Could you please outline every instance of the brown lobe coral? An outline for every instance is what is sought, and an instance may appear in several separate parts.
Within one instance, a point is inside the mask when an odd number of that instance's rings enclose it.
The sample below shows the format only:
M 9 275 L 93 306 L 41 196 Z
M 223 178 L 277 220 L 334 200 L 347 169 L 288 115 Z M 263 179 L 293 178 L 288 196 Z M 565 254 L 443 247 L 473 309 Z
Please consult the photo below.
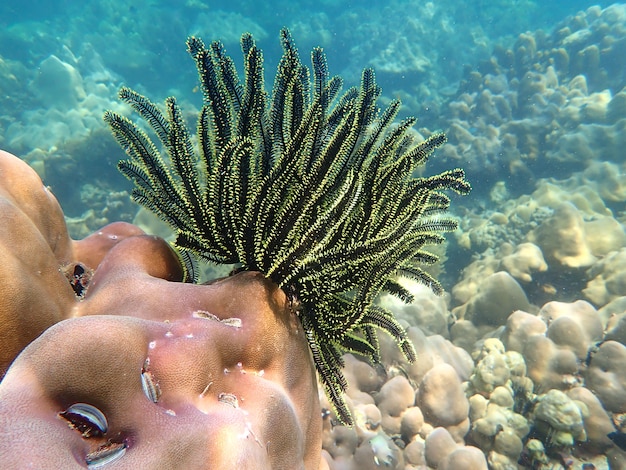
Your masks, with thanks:
M 28 465 L 62 468 L 82 468 L 91 460 L 120 449 L 124 467 L 153 468 L 193 467 L 236 468 L 320 468 L 321 420 L 315 375 L 304 333 L 285 293 L 260 273 L 245 272 L 204 285 L 181 284 L 182 269 L 175 253 L 163 239 L 146 235 L 130 224 L 114 224 L 80 242 L 72 242 L 66 232 L 61 210 L 33 171 L 17 158 L 1 153 L 3 213 L 13 215 L 12 231 L 6 223 L 0 239 L 8 251 L 19 238 L 26 261 L 19 257 L 3 272 L 16 281 L 1 302 L 6 335 L 16 337 L 5 365 L 25 346 L 0 385 L 0 461 L 11 467 Z M 105 433 L 84 437 L 61 413 L 77 403 L 86 403 L 101 411 L 109 423 Z M 95 270 L 82 300 L 75 295 L 59 266 L 81 262 L 86 268 Z M 22 317 L 25 311 L 33 314 L 24 324 L 11 323 L 13 318 Z M 156 394 L 146 389 L 159 387 Z M 234 397 L 229 402 L 219 397 Z

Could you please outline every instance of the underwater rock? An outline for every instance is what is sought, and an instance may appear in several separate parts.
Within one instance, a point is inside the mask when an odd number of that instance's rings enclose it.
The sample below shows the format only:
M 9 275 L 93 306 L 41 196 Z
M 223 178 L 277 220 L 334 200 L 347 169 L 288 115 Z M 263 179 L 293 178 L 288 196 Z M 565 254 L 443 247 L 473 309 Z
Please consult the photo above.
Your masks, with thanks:
M 312 367 L 303 370 L 296 382 L 281 383 L 280 375 L 290 381 L 300 375 L 284 368 L 298 367 L 297 356 L 308 357 L 307 343 L 280 341 L 280 351 L 290 351 L 283 365 L 270 359 L 276 352 L 266 348 L 262 354 L 245 346 L 255 337 L 256 321 L 266 315 L 258 305 L 270 293 L 258 277 L 238 275 L 207 288 L 213 311 L 220 316 L 233 316 L 227 306 L 232 298 L 228 285 L 237 289 L 251 309 L 241 304 L 235 309 L 242 320 L 242 328 L 227 326 L 218 321 L 180 316 L 170 308 L 170 321 L 152 321 L 119 315 L 120 307 L 102 311 L 92 304 L 100 315 L 67 320 L 51 327 L 22 353 L 9 370 L 0 387 L 0 420 L 4 428 L 0 457 L 5 464 L 26 459 L 38 466 L 52 465 L 58 468 L 75 468 L 80 460 L 108 439 L 128 445 L 122 462 L 135 467 L 184 464 L 199 469 L 208 461 L 219 468 L 230 468 L 234 458 L 258 468 L 291 468 L 302 465 L 317 468 L 319 460 L 319 441 L 310 448 L 307 442 L 319 435 L 319 406 Z M 84 438 L 55 417 L 65 404 L 87 398 L 99 406 L 108 419 L 109 429 L 102 439 Z M 148 356 L 150 370 L 162 393 L 157 404 L 145 397 L 140 378 Z M 225 392 L 237 397 L 236 405 L 224 404 L 217 398 Z M 12 412 L 16 403 L 35 411 L 31 413 L 22 412 L 18 420 Z M 305 393 L 306 404 L 292 401 L 305 390 L 314 394 Z M 268 451 L 258 442 L 274 442 L 277 449 Z M 288 443 L 297 443 L 302 450 L 294 452 Z M 40 431 L 35 434 L 27 432 L 35 423 Z M 276 328 L 270 336 L 281 335 Z
M 545 271 L 542 264 L 547 263 L 553 270 L 561 266 L 542 251 L 543 247 L 538 242 L 539 227 L 550 251 L 559 249 L 558 244 L 549 238 L 563 236 L 566 241 L 572 238 L 566 231 L 560 236 L 556 231 L 561 223 L 556 214 L 564 202 L 573 205 L 565 214 L 572 219 L 579 238 L 576 242 L 581 244 L 592 256 L 601 257 L 624 246 L 626 241 L 624 229 L 607 206 L 610 201 L 626 199 L 626 187 L 620 177 L 622 166 L 608 162 L 593 162 L 585 172 L 576 174 L 566 180 L 543 179 L 538 181 L 532 194 L 526 194 L 514 199 L 493 202 L 496 210 L 489 210 L 484 214 L 468 213 L 460 222 L 461 230 L 456 239 L 464 248 L 482 252 L 482 256 L 464 269 L 463 279 L 452 289 L 453 297 L 460 302 L 465 302 L 476 290 L 476 285 L 481 279 L 494 272 L 504 270 L 525 283 L 532 272 L 540 273 Z M 506 223 L 500 223 L 501 218 L 506 219 Z M 538 252 L 532 245 L 540 246 Z
M 596 260 L 585 240 L 585 228 L 583 218 L 575 206 L 570 203 L 563 203 L 555 209 L 554 215 L 546 220 L 532 233 L 531 240 L 540 247 L 549 264 L 553 268 L 578 268 L 590 266 Z
M 373 403 L 368 403 L 364 404 L 355 404 L 355 414 L 357 415 L 356 424 L 359 427 L 364 430 L 371 431 L 379 431 L 382 421 L 382 414 L 378 407 Z
M 601 311 L 607 312 L 614 309 L 618 310 L 618 313 L 613 313 L 609 318 L 606 325 L 606 333 L 604 339 L 617 341 L 626 346 L 626 309 L 624 306 L 626 303 L 626 297 L 620 297 L 606 305 Z
M 328 453 L 331 459 L 332 464 L 332 468 L 349 468 L 354 454 L 359 444 L 359 437 L 355 428 L 340 425 L 333 427 L 328 419 L 324 421 L 323 439 L 322 443 L 324 451 Z
M 585 184 L 581 185 L 574 177 L 571 184 L 565 184 L 562 180 L 557 185 L 555 181 L 549 179 L 539 181 L 531 196 L 535 206 L 530 206 L 525 210 L 542 207 L 550 210 L 550 214 L 541 221 L 547 220 L 547 219 L 554 216 L 554 212 L 565 202 L 569 203 L 575 207 L 584 221 L 597 218 L 603 216 L 611 216 L 612 213 L 598 193 L 598 184 L 592 185 Z M 578 216 L 567 210 L 566 215 L 574 218 Z
M 420 408 L 416 406 L 412 407 L 409 407 L 402 415 L 400 432 L 403 440 L 406 442 L 411 442 L 415 436 L 417 436 L 420 432 L 424 423 L 424 416 Z
M 428 286 L 412 281 L 403 279 L 402 283 L 415 297 L 414 301 L 408 304 L 395 297 L 388 294 L 381 296 L 380 305 L 394 312 L 397 319 L 403 322 L 408 326 L 417 326 L 427 335 L 441 335 L 447 338 L 448 334 L 447 316 L 448 318 L 448 299 L 445 295 L 441 296 L 435 295 Z
M 460 347 L 469 352 L 472 350 L 474 345 L 481 335 L 478 328 L 469 320 L 456 320 L 449 328 L 452 343 L 456 346 Z
M 433 468 L 449 470 L 460 468 L 471 470 L 487 470 L 487 463 L 484 454 L 477 448 L 470 446 L 460 446 L 454 442 L 451 435 L 443 428 L 435 428 L 428 436 L 425 441 L 425 451 L 424 453 L 427 465 Z
M 480 449 L 470 446 L 466 446 L 454 450 L 441 461 L 438 466 L 438 470 L 453 470 L 457 469 L 472 470 L 487 470 L 488 466 L 484 455 Z
M 409 381 L 403 376 L 399 375 L 392 378 L 381 387 L 380 391 L 376 397 L 376 404 L 380 411 L 382 416 L 381 424 L 383 428 L 389 435 L 398 434 L 400 433 L 402 413 L 415 404 L 415 392 Z
M 608 434 L 614 430 L 614 425 L 599 399 L 588 387 L 576 387 L 566 392 L 567 396 L 576 402 L 584 403 L 588 411 L 583 417 L 584 424 L 587 440 L 583 442 L 577 443 L 579 447 L 592 454 L 602 453 L 612 446 Z
M 525 417 L 518 413 L 519 403 L 525 402 L 516 395 L 529 393 L 524 387 L 532 389 L 532 383 L 528 384 L 529 379 L 525 377 L 525 364 L 521 355 L 513 351 L 505 352 L 503 343 L 494 338 L 485 339 L 482 349 L 474 355 L 478 363 L 467 387 L 467 392 L 470 396 L 470 417 L 472 426 L 467 438 L 481 449 L 488 457 L 490 468 L 509 468 L 515 464 L 523 448 L 523 440 L 528 433 L 530 427 Z
M 582 291 L 587 298 L 596 305 L 602 306 L 622 296 L 626 291 L 626 247 L 609 254 L 591 267 L 588 271 L 588 275 L 590 280 Z
M 351 354 L 345 354 L 343 358 L 345 362 L 344 370 L 346 379 L 349 385 L 347 393 L 354 401 L 358 401 L 363 395 L 378 392 L 385 381 L 383 377 L 369 364 L 363 361 L 357 359 Z
M 529 338 L 522 351 L 528 370 L 528 375 L 532 380 L 537 390 L 548 390 L 552 389 L 567 390 L 572 387 L 580 385 L 579 368 L 579 362 L 575 353 L 568 349 L 559 348 L 553 341 L 546 337 L 538 335 L 534 335 Z
M 607 403 L 619 404 L 623 388 L 611 355 L 623 364 L 624 316 L 620 258 L 625 242 L 619 203 L 625 199 L 623 187 L 623 122 L 618 110 L 625 104 L 622 74 L 602 56 L 622 50 L 626 9 L 620 5 L 606 9 L 592 8 L 568 19 L 552 32 L 522 34 L 513 48 L 494 52 L 496 59 L 471 72 L 450 105 L 450 142 L 442 152 L 455 160 L 475 163 L 481 174 L 497 174 L 493 188 L 486 188 L 494 210 L 463 214 L 458 242 L 460 247 L 477 253 L 453 290 L 449 335 L 453 344 L 473 353 L 471 373 L 465 376 L 471 429 L 463 441 L 476 446 L 492 468 L 596 465 L 607 469 L 607 455 L 612 465 L 620 469 L 620 452 L 607 436 L 613 430 Z M 415 406 L 407 408 L 402 440 L 411 440 L 412 458 L 407 463 L 443 467 L 443 459 L 436 460 L 437 449 L 444 448 L 449 455 L 457 451 L 452 442 L 460 443 L 451 429 L 437 428 L 420 399 L 422 381 L 442 362 L 454 366 L 447 346 L 443 362 L 431 349 L 431 338 L 415 327 L 411 335 L 423 363 L 407 367 L 383 346 L 383 362 L 392 373 L 406 373 L 418 386 Z M 497 311 L 505 301 L 494 294 L 470 311 L 468 306 L 484 293 L 487 278 L 503 272 L 526 298 L 526 304 L 506 312 Z M 513 185 L 501 176 L 503 171 L 515 176 Z M 509 195 L 524 191 L 531 193 L 514 199 Z M 606 34 L 608 50 L 599 44 Z M 415 417 L 414 428 L 407 423 Z
M 542 465 L 548 465 L 550 462 L 550 458 L 546 454 L 545 447 L 541 440 L 532 438 L 528 440 L 525 445 L 521 456 L 520 461 L 528 466 L 532 467 L 542 468 Z
M 381 411 L 372 403 L 367 404 L 354 404 L 353 411 L 355 419 L 355 426 L 336 425 L 328 418 L 324 420 L 322 443 L 324 451 L 328 453 L 327 463 L 331 470 L 350 470 L 369 469 L 374 470 L 381 467 L 400 470 L 404 468 L 406 457 L 403 451 L 404 444 L 399 448 L 395 440 L 391 438 L 391 433 L 385 432 L 381 424 Z M 396 381 L 394 385 L 387 388 L 391 390 L 400 383 Z M 326 403 L 327 397 L 323 396 L 321 400 L 324 405 Z M 412 387 L 410 396 L 414 395 Z M 391 401 L 389 396 L 387 402 Z
M 620 249 L 626 245 L 626 233 L 622 224 L 614 218 L 609 216 L 599 217 L 585 222 L 586 241 L 591 251 L 594 256 L 604 256 L 612 252 Z
M 542 307 L 538 315 L 548 326 L 546 336 L 559 346 L 567 348 L 574 352 L 579 360 L 583 361 L 587 356 L 589 346 L 603 338 L 603 327 L 600 315 L 594 307 L 585 301 L 579 300 L 573 303 L 555 302 L 549 302 Z
M 586 358 L 587 352 L 600 335 L 601 317 L 589 304 L 579 301 L 572 304 L 560 303 L 548 303 L 542 314 L 546 321 L 539 316 L 519 311 L 510 316 L 502 335 L 503 341 L 508 350 L 516 351 L 522 354 L 527 368 L 527 375 L 531 378 L 537 389 L 543 391 L 553 389 L 566 390 L 581 385 L 581 362 Z M 546 320 L 552 325 L 554 319 L 550 317 L 550 312 L 554 312 L 558 320 L 550 332 Z
M 63 214 L 54 196 L 43 184 L 37 174 L 24 163 L 6 152 L 0 151 L 0 172 L 2 176 L 0 187 L 0 201 L 2 205 L 2 215 L 4 222 L 0 224 L 0 250 L 2 254 L 3 266 L 0 282 L 0 318 L 2 322 L 0 357 L 0 378 L 21 350 L 50 326 L 70 316 L 75 297 L 67 279 L 59 269 L 59 265 L 68 265 L 72 260 L 72 244 L 66 232 Z
M 380 468 L 374 466 L 376 456 L 380 467 L 404 469 L 427 464 L 429 459 L 446 459 L 449 454 L 445 449 L 449 438 L 455 446 L 451 451 L 455 456 L 447 468 L 453 469 L 456 461 L 481 462 L 476 468 L 486 468 L 486 459 L 478 449 L 464 445 L 464 438 L 470 427 L 470 413 L 462 382 L 469 377 L 473 361 L 467 352 L 454 346 L 447 340 L 437 335 L 426 337 L 418 327 L 410 327 L 409 334 L 422 361 L 420 368 L 412 371 L 415 364 L 408 364 L 395 355 L 397 350 L 385 342 L 392 340 L 381 336 L 381 349 L 388 378 L 380 388 L 380 373 L 369 365 L 351 355 L 345 355 L 346 365 L 345 371 L 349 384 L 350 407 L 355 417 L 356 427 L 332 426 L 332 419 L 326 418 L 324 422 L 323 447 L 329 454 L 328 462 L 331 470 L 358 470 L 362 468 Z M 377 453 L 380 447 L 372 439 L 382 434 L 394 437 L 394 441 L 402 450 L 402 458 L 395 453 L 393 444 L 388 445 L 390 453 Z M 517 371 L 521 368 L 512 357 L 508 366 Z M 388 466 L 383 465 L 380 455 L 391 455 Z M 328 408 L 327 397 L 321 396 L 322 408 Z M 355 391 L 358 386 L 363 390 Z
M 503 344 L 498 340 L 493 338 L 489 338 L 485 340 L 479 355 L 476 356 L 476 365 L 469 379 L 472 391 L 488 396 L 493 392 L 495 388 L 506 384 L 510 377 L 510 372 L 506 358 Z
M 544 272 L 549 268 L 544 259 L 541 249 L 536 245 L 532 243 L 522 243 L 514 248 L 509 254 L 504 255 L 501 259 L 501 269 L 505 270 L 518 281 L 528 283 L 532 281 L 532 273 L 537 272 Z
M 440 112 L 450 142 L 441 152 L 452 161 L 463 162 L 470 175 L 495 181 L 508 174 L 515 191 L 531 193 L 534 182 L 557 171 L 561 180 L 590 166 L 600 154 L 605 161 L 620 162 L 624 142 L 624 115 L 623 76 L 626 71 L 622 59 L 624 48 L 624 5 L 613 5 L 603 10 L 593 7 L 567 19 L 548 32 L 541 30 L 520 34 L 514 45 L 508 49 L 499 45 L 494 48 L 490 59 L 482 61 L 478 67 L 468 67 L 456 93 Z
M 499 261 L 492 256 L 485 256 L 484 258 L 473 261 L 463 269 L 463 276 L 461 280 L 452 287 L 452 296 L 456 303 L 459 305 L 468 303 L 472 298 L 476 296 L 480 286 L 484 279 L 493 274 L 499 271 Z
M 615 217 L 599 195 L 601 184 L 591 182 L 581 177 L 557 184 L 543 179 L 531 195 L 525 195 L 498 205 L 498 213 L 506 217 L 508 223 L 500 228 L 488 218 L 471 214 L 461 222 L 463 233 L 461 238 L 469 240 L 468 249 L 485 250 L 463 269 L 461 278 L 452 289 L 452 301 L 461 306 L 451 309 L 458 320 L 471 298 L 477 298 L 479 289 L 486 279 L 498 272 L 506 272 L 518 281 L 532 303 L 540 304 L 563 295 L 558 291 L 562 289 L 566 296 L 579 296 L 579 284 L 589 283 L 586 296 L 599 306 L 619 293 L 619 281 L 615 284 L 614 293 L 608 293 L 602 276 L 589 281 L 583 269 L 594 264 L 593 276 L 604 264 L 601 259 L 615 256 L 612 252 L 622 249 L 626 241 L 626 233 L 620 221 Z
M 380 433 L 372 437 L 363 441 L 360 446 L 356 449 L 353 460 L 353 469 L 378 470 L 380 467 L 401 470 L 404 466 L 404 458 L 403 453 L 389 436 L 383 433 Z
M 458 446 L 458 445 L 448 431 L 442 427 L 437 427 L 427 437 L 425 441 L 425 456 L 427 464 L 431 467 L 437 468 L 442 460 L 453 452 Z
M 480 168 L 484 157 L 500 177 L 508 171 L 517 176 L 512 192 L 531 187 L 523 176 L 549 174 L 563 178 L 579 167 L 585 170 L 562 182 L 540 180 L 534 193 L 512 200 L 504 187 L 491 193 L 500 201 L 496 211 L 484 215 L 481 222 L 464 215 L 462 223 L 475 224 L 463 234 L 472 250 L 490 249 L 455 287 L 455 305 L 464 305 L 477 296 L 483 282 L 494 273 L 507 272 L 531 302 L 514 312 L 492 312 L 500 302 L 495 295 L 484 301 L 486 314 L 476 307 L 470 316 L 449 319 L 448 299 L 419 297 L 419 303 L 399 313 L 403 326 L 412 325 L 410 336 L 418 348 L 419 362 L 409 366 L 399 358 L 389 338 L 382 338 L 384 370 L 350 355 L 344 356 L 350 409 L 355 417 L 356 429 L 333 426 L 328 416 L 323 425 L 334 428 L 324 438 L 324 460 L 330 469 L 397 468 L 403 457 L 406 469 L 426 465 L 426 438 L 433 466 L 433 451 L 439 432 L 436 421 L 419 406 L 411 406 L 409 394 L 427 381 L 433 371 L 451 368 L 470 387 L 469 404 L 470 433 L 464 437 L 459 429 L 446 429 L 456 444 L 437 460 L 438 469 L 473 468 L 487 468 L 487 459 L 491 468 L 515 468 L 515 456 L 530 427 L 524 415 L 515 412 L 517 398 L 516 379 L 530 380 L 529 392 L 546 393 L 552 386 L 563 390 L 572 401 L 586 404 L 589 412 L 582 417 L 588 441 L 576 443 L 583 452 L 608 452 L 613 455 L 612 467 L 619 468 L 624 458 L 605 436 L 614 429 L 599 397 L 619 402 L 606 391 L 613 386 L 621 387 L 618 367 L 610 364 L 612 374 L 604 370 L 609 358 L 595 357 L 600 349 L 593 349 L 589 357 L 590 371 L 583 370 L 588 348 L 601 339 L 626 343 L 626 317 L 619 302 L 624 292 L 621 273 L 624 232 L 618 215 L 614 216 L 604 203 L 625 201 L 626 187 L 620 179 L 625 169 L 618 155 L 623 149 L 625 90 L 611 87 L 624 61 L 614 54 L 623 47 L 623 8 L 582 12 L 543 37 L 538 33 L 524 34 L 510 51 L 495 52 L 494 70 L 473 70 L 475 83 L 452 100 L 449 113 L 454 113 L 450 145 L 442 151 L 464 162 L 469 159 Z M 562 240 L 549 247 L 549 234 L 538 244 L 536 228 L 547 221 L 562 202 L 571 202 L 583 222 L 571 226 L 583 237 L 577 241 L 592 256 L 587 273 L 590 277 L 584 297 L 601 310 L 597 312 L 582 302 L 544 304 L 541 313 L 534 315 L 539 303 L 530 291 L 535 285 L 569 268 L 554 256 Z M 494 344 L 483 337 L 487 329 L 505 345 L 470 358 L 476 342 Z M 407 399 L 394 404 L 393 393 L 386 391 L 384 403 L 378 395 L 400 383 Z M 383 412 L 389 433 L 400 421 L 399 435 L 373 440 L 383 428 Z M 107 247 L 87 264 L 96 267 L 112 246 Z M 99 239 L 123 235 L 119 230 L 103 230 Z M 595 162 L 599 153 L 614 161 Z M 459 438 L 479 447 L 462 447 Z M 502 370 L 509 370 L 509 378 L 502 383 Z M 153 374 L 159 387 L 164 384 L 155 370 Z M 613 56 L 615 64 L 608 63 L 604 55 Z M 542 463 L 539 451 L 533 464 Z M 546 245 L 551 258 L 541 251 Z M 488 377 L 492 365 L 495 379 Z M 93 251 L 85 249 L 81 259 Z
M 415 76 L 421 75 L 433 67 L 430 58 L 430 51 L 424 52 L 419 44 L 416 44 L 408 38 L 404 36 L 398 36 L 395 41 L 390 43 L 372 60 L 372 64 L 379 74 L 393 74 Z
M 415 384 L 419 384 L 428 371 L 437 364 L 446 363 L 453 367 L 462 381 L 467 380 L 474 366 L 472 359 L 468 352 L 462 348 L 455 345 L 447 339 L 439 335 L 426 336 L 419 327 L 408 327 L 407 332 L 413 344 L 420 360 L 408 364 L 399 352 L 394 341 L 386 335 L 380 337 L 381 362 L 392 375 L 402 374 Z
M 512 468 L 516 465 L 524 446 L 522 440 L 514 430 L 510 428 L 504 428 L 495 435 L 493 449 L 488 455 L 488 459 L 489 467 L 494 470 L 499 469 L 503 470 Z
M 404 450 L 404 454 L 407 467 L 406 468 L 407 470 L 411 470 L 415 468 L 421 468 L 426 465 L 425 456 L 424 457 L 425 446 L 423 441 L 418 440 L 414 440 L 407 445 Z
M 113 109 L 123 113 L 129 111 L 113 98 L 122 78 L 105 68 L 100 57 L 83 38 L 75 43 L 80 59 L 61 41 L 55 54 L 46 57 L 39 54 L 49 54 L 51 45 L 28 28 L 28 33 L 40 44 L 47 43 L 46 47 L 32 58 L 41 63 L 30 64 L 28 69 L 16 69 L 12 76 L 19 74 L 19 86 L 3 89 L 2 93 L 11 96 L 3 101 L 13 105 L 5 108 L 5 117 L 0 119 L 0 140 L 4 142 L 4 147 L 19 155 L 32 166 L 55 192 L 55 196 L 61 201 L 66 214 L 75 217 L 86 211 L 85 206 L 96 211 L 98 220 L 89 220 L 89 234 L 107 222 L 118 220 L 130 220 L 134 209 L 122 184 L 114 178 L 117 150 L 102 120 L 104 109 Z M 71 233 L 76 238 L 83 238 L 87 233 Z M 4 70 L 0 57 L 0 71 Z M 108 219 L 103 223 L 97 223 L 104 218 Z M 55 36 L 54 44 L 60 39 Z
M 626 88 L 621 90 L 621 91 L 614 95 L 608 104 L 607 109 L 607 121 L 614 123 L 626 117 Z
M 526 343 L 531 336 L 540 335 L 544 335 L 547 330 L 547 325 L 538 316 L 519 310 L 514 312 L 508 317 L 502 337 L 502 341 L 507 350 L 522 352 Z
M 573 175 L 568 181 L 572 181 L 572 185 L 567 186 L 580 188 L 581 187 L 592 188 L 598 195 L 602 201 L 613 202 L 621 202 L 626 201 L 626 182 L 621 176 L 624 172 L 624 165 L 606 161 L 594 161 L 580 174 Z M 616 231 L 613 227 L 611 234 Z M 609 216 L 606 212 L 604 215 Z

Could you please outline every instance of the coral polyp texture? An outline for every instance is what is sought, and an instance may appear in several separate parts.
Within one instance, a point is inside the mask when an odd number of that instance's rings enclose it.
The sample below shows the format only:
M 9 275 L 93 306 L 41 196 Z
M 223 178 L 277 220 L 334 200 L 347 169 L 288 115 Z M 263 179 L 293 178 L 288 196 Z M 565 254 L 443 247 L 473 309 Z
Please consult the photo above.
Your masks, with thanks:
M 205 99 L 197 123 L 197 139 L 193 139 L 175 98 L 165 100 L 165 114 L 147 98 L 125 87 L 118 94 L 149 124 L 168 157 L 164 159 L 155 143 L 140 127 L 122 115 L 109 111 L 104 117 L 130 159 L 119 162 L 119 170 L 135 183 L 133 198 L 165 220 L 177 233 L 175 245 L 185 264 L 188 278 L 194 279 L 192 257 L 220 264 L 235 264 L 241 271 L 258 271 L 286 292 L 302 325 L 321 381 L 341 422 L 353 423 L 343 396 L 347 383 L 341 370 L 344 352 L 352 352 L 379 362 L 379 328 L 392 336 L 408 361 L 415 361 L 415 352 L 406 332 L 390 311 L 373 303 L 380 292 L 389 292 L 410 303 L 414 296 L 397 281 L 400 276 L 417 279 L 437 292 L 443 291 L 437 280 L 421 268 L 438 260 L 426 247 L 443 242 L 442 233 L 456 229 L 456 221 L 443 215 L 451 202 L 443 190 L 465 194 L 471 189 L 460 168 L 427 177 L 413 177 L 414 172 L 446 138 L 438 132 L 420 143 L 410 131 L 416 119 L 408 118 L 394 125 L 401 103 L 394 99 L 382 112 L 376 104 L 381 91 L 370 68 L 363 71 L 360 85 L 340 94 L 342 79 L 330 76 L 322 49 L 316 48 L 311 53 L 312 69 L 303 65 L 288 30 L 281 30 L 282 53 L 271 94 L 266 93 L 263 78 L 263 57 L 250 34 L 243 35 L 244 77 L 241 82 L 233 62 L 219 41 L 208 46 L 193 36 L 187 42 L 188 50 L 196 63 Z

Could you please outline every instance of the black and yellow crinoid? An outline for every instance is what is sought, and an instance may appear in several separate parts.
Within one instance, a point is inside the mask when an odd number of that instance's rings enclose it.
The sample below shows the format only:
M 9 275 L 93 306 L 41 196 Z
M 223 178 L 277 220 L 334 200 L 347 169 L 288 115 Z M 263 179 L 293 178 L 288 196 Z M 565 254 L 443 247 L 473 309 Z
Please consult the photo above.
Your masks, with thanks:
M 136 184 L 131 196 L 171 225 L 177 233 L 175 244 L 185 262 L 194 257 L 216 263 L 239 264 L 242 269 L 259 271 L 300 300 L 299 314 L 319 376 L 341 422 L 353 422 L 342 396 L 347 384 L 341 372 L 343 352 L 352 352 L 379 360 L 378 329 L 390 333 L 409 361 L 415 360 L 415 351 L 403 328 L 390 312 L 372 303 L 380 292 L 389 292 L 408 302 L 413 296 L 396 281 L 402 275 L 424 282 L 438 292 L 442 286 L 419 266 L 434 263 L 438 258 L 423 248 L 443 241 L 442 233 L 457 228 L 454 220 L 442 216 L 450 202 L 443 189 L 465 194 L 471 189 L 462 170 L 456 169 L 429 177 L 413 177 L 413 173 L 446 138 L 440 133 L 416 143 L 410 130 L 416 119 L 412 118 L 393 124 L 400 106 L 397 100 L 381 111 L 376 104 L 381 91 L 370 68 L 363 71 L 360 85 L 340 94 L 341 78 L 329 77 L 325 55 L 319 47 L 311 51 L 312 70 L 303 65 L 288 30 L 280 31 L 283 51 L 270 96 L 264 87 L 262 54 L 249 34 L 243 35 L 241 42 L 245 64 L 242 81 L 220 41 L 207 46 L 199 39 L 191 36 L 186 45 L 197 66 L 205 100 L 197 122 L 197 139 L 193 140 L 175 98 L 167 98 L 164 113 L 145 97 L 125 87 L 118 94 L 148 122 L 170 159 L 167 164 L 152 140 L 137 125 L 119 114 L 107 112 L 104 118 L 130 159 L 119 162 L 119 170 Z

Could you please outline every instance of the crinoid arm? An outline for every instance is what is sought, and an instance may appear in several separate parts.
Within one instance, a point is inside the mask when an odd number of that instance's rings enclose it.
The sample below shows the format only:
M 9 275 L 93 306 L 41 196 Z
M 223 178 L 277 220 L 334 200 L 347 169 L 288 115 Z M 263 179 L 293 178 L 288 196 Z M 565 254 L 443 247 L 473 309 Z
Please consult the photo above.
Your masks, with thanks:
M 310 68 L 303 64 L 288 30 L 281 30 L 282 53 L 271 93 L 266 92 L 263 76 L 263 56 L 249 33 L 242 37 L 244 72 L 242 80 L 220 41 L 208 45 L 193 36 L 186 43 L 198 71 L 204 99 L 193 138 L 175 98 L 168 98 L 163 109 L 126 87 L 119 94 L 152 128 L 153 138 L 132 121 L 111 111 L 104 116 L 128 158 L 119 163 L 119 170 L 135 184 L 132 197 L 168 223 L 177 233 L 175 247 L 189 260 L 193 257 L 216 263 L 237 264 L 243 269 L 259 271 L 285 289 L 296 293 L 301 305 L 299 313 L 319 376 L 341 422 L 353 423 L 343 396 L 347 384 L 341 370 L 344 352 L 352 352 L 379 361 L 378 331 L 382 330 L 391 335 L 409 361 L 415 360 L 415 352 L 406 332 L 390 312 L 373 303 L 379 294 L 386 291 L 408 302 L 413 296 L 396 280 L 404 275 L 430 285 L 436 293 L 442 291 L 440 283 L 420 267 L 438 261 L 426 248 L 443 240 L 442 233 L 456 229 L 457 223 L 444 215 L 451 201 L 443 191 L 465 194 L 471 189 L 462 170 L 454 169 L 431 177 L 416 178 L 412 175 L 445 140 L 444 134 L 434 134 L 422 142 L 413 142 L 413 117 L 395 124 L 400 102 L 394 99 L 383 111 L 376 105 L 381 92 L 371 68 L 363 71 L 359 85 L 341 93 L 342 79 L 329 76 L 325 55 L 319 47 L 312 51 Z

